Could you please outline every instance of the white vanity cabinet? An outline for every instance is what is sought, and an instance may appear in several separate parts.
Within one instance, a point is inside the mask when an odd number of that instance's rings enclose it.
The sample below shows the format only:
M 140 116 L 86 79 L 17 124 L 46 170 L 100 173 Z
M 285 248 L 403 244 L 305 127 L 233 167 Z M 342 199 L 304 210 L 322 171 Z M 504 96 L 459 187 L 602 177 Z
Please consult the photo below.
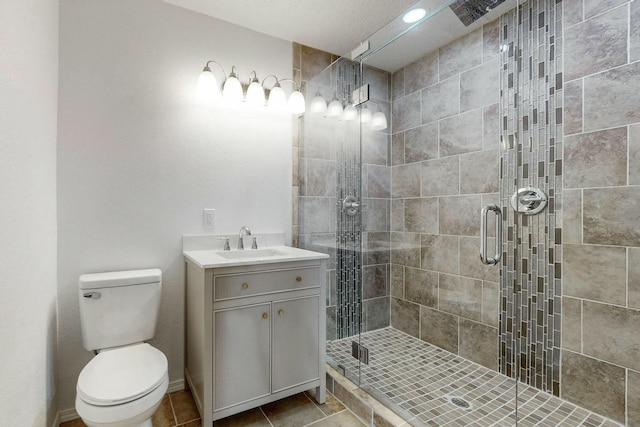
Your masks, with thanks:
M 214 421 L 315 387 L 318 402 L 325 403 L 325 262 L 324 258 L 207 268 L 186 257 L 186 340 L 185 375 L 203 420 L 203 426 L 211 426 Z

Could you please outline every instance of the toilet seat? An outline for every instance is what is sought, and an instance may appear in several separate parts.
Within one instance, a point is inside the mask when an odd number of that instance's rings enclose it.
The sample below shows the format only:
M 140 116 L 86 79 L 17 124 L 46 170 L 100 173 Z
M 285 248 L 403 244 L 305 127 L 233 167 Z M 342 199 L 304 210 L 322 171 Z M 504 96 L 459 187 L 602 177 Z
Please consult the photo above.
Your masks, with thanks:
M 87 364 L 80 374 L 77 385 L 77 393 L 79 398 L 90 405 L 101 406 L 109 406 L 118 405 L 133 401 L 146 395 L 158 387 L 166 377 L 168 368 L 166 356 L 160 351 L 145 343 L 144 343 L 102 351 Z

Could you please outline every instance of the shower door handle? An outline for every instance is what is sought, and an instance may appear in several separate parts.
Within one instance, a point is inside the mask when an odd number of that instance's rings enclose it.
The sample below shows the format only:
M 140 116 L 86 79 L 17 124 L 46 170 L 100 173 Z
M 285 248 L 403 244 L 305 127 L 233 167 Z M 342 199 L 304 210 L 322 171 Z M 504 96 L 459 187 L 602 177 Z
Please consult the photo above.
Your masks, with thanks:
M 493 204 L 489 204 L 482 209 L 481 214 L 481 229 L 480 258 L 482 263 L 488 265 L 494 265 L 498 264 L 501 258 L 502 250 L 502 214 L 500 208 Z M 495 213 L 496 231 L 495 254 L 493 258 L 487 258 L 487 224 L 489 211 L 493 211 Z

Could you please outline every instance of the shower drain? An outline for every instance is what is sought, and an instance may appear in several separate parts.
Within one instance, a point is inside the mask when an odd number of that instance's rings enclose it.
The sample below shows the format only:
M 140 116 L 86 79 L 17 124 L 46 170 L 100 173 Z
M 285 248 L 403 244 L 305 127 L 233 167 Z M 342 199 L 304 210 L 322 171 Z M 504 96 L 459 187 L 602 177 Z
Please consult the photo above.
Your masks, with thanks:
M 448 396 L 447 398 L 449 402 L 455 405 L 460 408 L 465 409 L 470 409 L 473 407 L 472 406 L 468 401 L 461 397 L 455 396 Z

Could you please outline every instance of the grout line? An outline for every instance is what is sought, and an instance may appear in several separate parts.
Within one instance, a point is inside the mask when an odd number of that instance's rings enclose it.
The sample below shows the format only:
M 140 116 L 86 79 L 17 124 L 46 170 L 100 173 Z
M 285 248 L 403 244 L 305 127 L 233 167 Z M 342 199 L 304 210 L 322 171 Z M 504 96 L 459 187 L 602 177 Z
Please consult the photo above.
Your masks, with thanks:
M 273 423 L 271 421 L 264 411 L 261 405 L 259 408 L 258 408 L 265 418 L 271 427 L 274 427 Z
M 168 394 L 170 405 L 173 417 L 173 420 L 176 426 L 178 425 L 176 413 L 175 411 L 173 402 L 171 397 L 171 393 Z

